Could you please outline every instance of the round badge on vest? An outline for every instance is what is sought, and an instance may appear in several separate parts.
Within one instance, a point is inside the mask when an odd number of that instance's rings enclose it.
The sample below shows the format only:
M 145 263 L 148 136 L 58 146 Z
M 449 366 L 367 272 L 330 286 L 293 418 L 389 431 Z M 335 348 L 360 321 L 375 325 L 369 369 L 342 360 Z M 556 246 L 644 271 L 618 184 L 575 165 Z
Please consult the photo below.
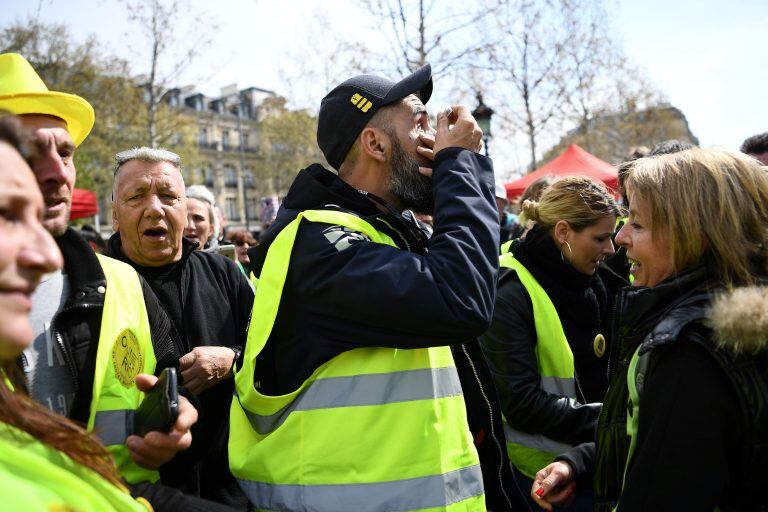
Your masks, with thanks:
M 136 377 L 144 366 L 144 357 L 141 351 L 139 341 L 131 329 L 125 329 L 118 336 L 114 343 L 112 351 L 112 361 L 116 377 L 124 387 L 129 388 L 133 386 Z
M 596 356 L 600 358 L 605 354 L 606 346 L 606 340 L 602 334 L 598 333 L 595 337 L 593 343 L 593 349 Z

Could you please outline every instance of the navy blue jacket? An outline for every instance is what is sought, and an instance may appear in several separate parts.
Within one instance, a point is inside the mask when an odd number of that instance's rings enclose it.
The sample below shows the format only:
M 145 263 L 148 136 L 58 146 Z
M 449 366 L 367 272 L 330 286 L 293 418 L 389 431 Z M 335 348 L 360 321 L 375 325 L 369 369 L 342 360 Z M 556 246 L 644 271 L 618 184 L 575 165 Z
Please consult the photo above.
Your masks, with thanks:
M 317 164 L 301 171 L 290 188 L 274 223 L 262 238 L 261 245 L 249 251 L 252 272 L 259 277 L 271 241 L 301 211 L 311 209 L 334 209 L 356 214 L 393 239 L 398 248 L 372 242 L 363 235 L 325 224 L 305 222 L 298 230 L 280 306 L 273 330 L 255 365 L 261 392 L 272 396 L 296 390 L 316 368 L 342 352 L 361 347 L 388 347 L 408 349 L 451 345 L 464 392 L 469 424 L 480 455 L 489 509 L 512 510 L 515 494 L 503 488 L 511 483 L 497 398 L 488 369 L 475 339 L 489 327 L 493 312 L 498 264 L 499 224 L 494 195 L 494 179 L 491 161 L 482 155 L 457 148 L 447 148 L 436 155 L 433 174 L 434 232 L 430 238 L 395 211 L 383 212 L 374 201 Z
M 490 160 L 476 153 L 450 148 L 440 152 L 435 163 L 433 188 L 435 197 L 434 233 L 429 240 L 421 239 L 401 216 L 383 212 L 368 198 L 319 165 L 314 165 L 300 172 L 289 190 L 275 222 L 265 234 L 261 244 L 253 249 L 252 270 L 259 277 L 265 256 L 275 236 L 304 209 L 340 209 L 358 215 L 392 237 L 400 248 L 377 244 L 356 233 L 326 237 L 327 224 L 305 222 L 298 231 L 279 311 L 271 337 L 257 360 L 257 370 L 263 394 L 283 394 L 296 389 L 317 367 L 344 351 L 360 347 L 390 347 L 407 349 L 458 344 L 475 339 L 489 326 L 493 311 L 498 263 L 498 214 L 495 209 L 492 165 Z

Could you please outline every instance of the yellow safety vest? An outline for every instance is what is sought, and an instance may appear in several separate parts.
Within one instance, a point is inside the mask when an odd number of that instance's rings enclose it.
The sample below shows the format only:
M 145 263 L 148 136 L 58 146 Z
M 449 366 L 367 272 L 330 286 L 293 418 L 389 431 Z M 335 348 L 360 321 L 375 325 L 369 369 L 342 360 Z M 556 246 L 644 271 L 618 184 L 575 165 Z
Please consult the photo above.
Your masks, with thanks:
M 33 438 L 26 433 L 5 423 L 0 423 L 0 508 L 7 512 L 99 512 L 110 511 L 143 512 L 151 511 L 152 507 L 144 499 L 134 500 L 125 487 L 117 487 L 90 469 L 77 463 L 63 453 Z
M 230 468 L 256 509 L 327 512 L 430 511 L 485 511 L 485 500 L 478 455 L 468 427 L 462 390 L 449 346 L 420 349 L 364 348 L 349 350 L 323 364 L 294 392 L 280 396 L 265 396 L 254 388 L 255 360 L 270 335 L 277 314 L 296 234 L 302 220 L 343 226 L 365 235 L 373 242 L 395 247 L 393 240 L 354 215 L 336 211 L 304 211 L 281 231 L 269 249 L 257 288 L 242 368 L 235 376 L 236 398 L 231 405 L 229 451 Z
M 112 454 L 121 475 L 129 483 L 147 481 L 156 482 L 160 475 L 155 471 L 140 468 L 131 458 L 125 441 L 130 432 L 134 413 L 145 396 L 135 385 L 135 377 L 140 373 L 155 374 L 156 360 L 152 344 L 150 327 L 139 277 L 135 270 L 127 264 L 98 254 L 99 260 L 107 281 L 93 384 L 93 392 L 87 430 L 95 432 L 101 441 Z
M 576 398 L 574 363 L 572 353 L 556 310 L 546 292 L 520 261 L 514 258 L 513 253 L 506 253 L 500 257 L 500 267 L 513 269 L 528 293 L 532 301 L 535 328 L 537 337 L 536 352 L 541 389 L 546 392 L 572 399 Z M 533 478 L 538 471 L 552 462 L 555 456 L 570 449 L 571 445 L 553 440 L 541 434 L 532 434 L 513 429 L 504 417 L 504 426 L 508 453 L 510 460 L 515 467 L 528 477 Z

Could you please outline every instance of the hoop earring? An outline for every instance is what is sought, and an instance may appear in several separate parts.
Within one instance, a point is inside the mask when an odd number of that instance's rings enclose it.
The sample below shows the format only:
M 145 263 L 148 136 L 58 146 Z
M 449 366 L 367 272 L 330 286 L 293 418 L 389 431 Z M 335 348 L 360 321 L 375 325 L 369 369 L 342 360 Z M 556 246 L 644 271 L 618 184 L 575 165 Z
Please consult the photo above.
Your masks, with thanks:
M 562 260 L 567 263 L 570 263 L 570 258 L 572 258 L 572 249 L 568 242 L 564 240 L 563 244 L 567 246 L 569 250 L 569 259 L 566 259 L 563 254 L 562 249 L 562 244 L 560 252 Z

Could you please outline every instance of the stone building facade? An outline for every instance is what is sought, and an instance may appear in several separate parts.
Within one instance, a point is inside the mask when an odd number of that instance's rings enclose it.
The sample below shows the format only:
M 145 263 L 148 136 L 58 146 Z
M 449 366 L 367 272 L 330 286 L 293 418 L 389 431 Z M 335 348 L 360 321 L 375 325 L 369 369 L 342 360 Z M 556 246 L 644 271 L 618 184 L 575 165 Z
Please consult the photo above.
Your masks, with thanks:
M 269 113 L 265 100 L 276 97 L 275 92 L 255 87 L 240 89 L 235 85 L 222 88 L 219 97 L 208 97 L 189 88 L 175 90 L 167 99 L 170 105 L 181 109 L 196 121 L 198 129 L 197 143 L 199 151 L 198 166 L 190 171 L 187 181 L 206 185 L 213 192 L 219 206 L 226 217 L 230 228 L 249 226 L 250 230 L 258 229 L 259 221 L 258 203 L 261 197 L 271 193 L 267 190 L 262 190 L 254 176 L 258 175 L 258 165 L 265 165 L 258 157 L 259 124 Z

